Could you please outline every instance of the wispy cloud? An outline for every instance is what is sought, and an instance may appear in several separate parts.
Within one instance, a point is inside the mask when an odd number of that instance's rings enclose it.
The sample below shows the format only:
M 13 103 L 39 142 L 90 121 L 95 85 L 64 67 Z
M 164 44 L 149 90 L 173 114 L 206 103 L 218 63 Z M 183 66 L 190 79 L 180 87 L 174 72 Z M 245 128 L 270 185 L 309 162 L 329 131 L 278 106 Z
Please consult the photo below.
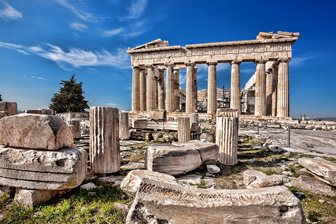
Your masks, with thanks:
M 151 26 L 147 19 L 146 21 L 144 18 L 144 20 L 140 20 L 136 22 L 132 23 L 126 28 L 126 32 L 123 33 L 124 38 L 129 39 L 127 38 L 132 38 L 137 37 L 150 30 L 151 28 Z
M 320 57 L 320 55 L 315 54 L 311 54 L 309 55 L 304 55 L 297 57 L 293 57 L 293 58 L 290 63 L 290 66 L 296 67 L 301 66 L 306 62 L 311 60 L 317 57 Z
M 73 30 L 81 31 L 87 29 L 87 26 L 84 24 L 76 22 L 71 23 L 69 24 L 70 28 L 75 29 Z
M 96 22 L 97 20 L 97 18 L 92 14 L 83 9 L 82 4 L 83 6 L 82 2 L 75 2 L 77 3 L 76 5 L 71 3 L 69 0 L 56 0 L 56 2 L 67 9 L 74 14 L 79 18 L 87 22 Z
M 108 66 L 115 67 L 121 69 L 128 68 L 130 63 L 128 54 L 126 53 L 126 49 L 118 49 L 114 54 L 106 50 L 96 51 L 86 50 L 75 48 L 71 48 L 68 50 L 64 50 L 60 47 L 55 45 L 49 44 L 42 46 L 27 46 L 8 43 L 0 42 L 0 47 L 11 49 L 19 52 L 25 54 L 31 54 L 36 55 L 54 62 L 58 64 L 61 68 L 65 68 L 64 64 L 66 65 L 70 65 L 76 68 L 80 67 L 97 66 Z
M 109 30 L 103 30 L 101 31 L 101 35 L 105 37 L 111 37 L 119 34 L 123 32 L 124 30 L 124 28 L 120 27 L 122 28 L 118 28 Z
M 140 18 L 140 17 L 144 12 L 146 8 L 148 1 L 149 0 L 133 0 L 131 4 L 129 5 L 129 9 L 126 15 L 121 18 L 121 20 L 129 20 L 136 19 Z
M 46 81 L 49 80 L 40 76 L 31 76 L 31 78 L 41 80 Z
M 23 17 L 22 13 L 18 11 L 6 2 L 0 0 L 0 4 L 1 2 L 4 6 L 4 8 L 0 10 L 0 18 L 6 21 L 9 20 L 14 20 L 19 19 Z

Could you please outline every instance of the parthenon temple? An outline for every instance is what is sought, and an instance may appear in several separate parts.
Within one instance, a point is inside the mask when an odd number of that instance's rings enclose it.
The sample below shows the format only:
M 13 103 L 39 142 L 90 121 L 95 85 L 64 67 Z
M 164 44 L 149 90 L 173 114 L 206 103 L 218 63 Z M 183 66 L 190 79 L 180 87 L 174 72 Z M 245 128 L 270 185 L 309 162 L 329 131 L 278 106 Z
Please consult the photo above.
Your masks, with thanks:
M 260 32 L 255 40 L 248 40 L 194 44 L 169 46 L 168 42 L 160 39 L 127 50 L 132 60 L 132 114 L 139 114 L 151 111 L 167 112 L 167 116 L 181 112 L 188 114 L 197 112 L 197 66 L 201 64 L 207 64 L 208 68 L 207 87 L 207 113 L 204 115 L 214 119 L 217 109 L 217 78 L 216 67 L 221 63 L 231 63 L 230 108 L 237 109 L 242 116 L 247 116 L 242 113 L 242 97 L 240 77 L 240 65 L 244 62 L 254 62 L 256 66 L 254 89 L 254 104 L 253 117 L 260 118 L 269 118 L 286 119 L 290 118 L 289 107 L 289 63 L 292 57 L 292 46 L 299 37 L 299 33 L 277 31 L 277 33 L 269 32 Z M 185 108 L 180 107 L 180 68 L 186 68 Z

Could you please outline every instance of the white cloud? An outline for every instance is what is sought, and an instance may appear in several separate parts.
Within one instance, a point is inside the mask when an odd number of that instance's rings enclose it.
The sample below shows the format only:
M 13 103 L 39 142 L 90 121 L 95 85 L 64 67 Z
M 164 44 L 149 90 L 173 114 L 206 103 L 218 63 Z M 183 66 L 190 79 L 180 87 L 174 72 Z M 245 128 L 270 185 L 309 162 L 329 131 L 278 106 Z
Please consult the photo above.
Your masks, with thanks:
M 101 31 L 101 35 L 105 37 L 111 37 L 119 34 L 123 32 L 124 30 L 124 28 L 116 28 L 118 29 L 106 30 Z
M 145 11 L 148 1 L 149 0 L 133 0 L 129 7 L 128 14 L 122 18 L 120 19 L 125 20 L 138 19 L 143 13 Z
M 0 18 L 4 20 L 12 20 L 19 19 L 23 17 L 22 13 L 13 8 L 13 7 L 6 2 L 0 0 L 1 4 L 2 2 L 5 7 L 4 8 L 0 10 Z
M 137 37 L 141 35 L 149 30 L 150 30 L 151 26 L 149 24 L 147 20 L 139 20 L 138 22 L 132 23 L 126 28 L 126 32 L 124 32 L 124 38 L 132 38 Z
M 84 10 L 80 9 L 78 6 L 80 2 L 79 2 L 76 7 L 73 3 L 72 5 L 69 0 L 56 0 L 56 2 L 67 9 L 81 19 L 87 22 L 96 22 L 97 20 L 97 19 L 93 14 L 89 13 Z
M 58 64 L 62 68 L 66 68 L 66 65 L 70 65 L 76 68 L 80 67 L 99 66 L 109 66 L 124 69 L 130 67 L 130 62 L 129 57 L 125 49 L 118 49 L 114 54 L 106 50 L 96 51 L 86 50 L 75 48 L 71 48 L 67 51 L 56 45 L 48 44 L 44 47 L 40 46 L 26 46 L 8 43 L 0 42 L 0 47 L 6 48 L 10 49 L 15 50 L 21 53 L 25 52 L 27 54 L 33 54 L 52 61 Z
M 74 23 L 70 23 L 69 27 L 70 25 L 70 29 L 71 28 L 78 31 L 83 31 L 81 30 L 87 29 L 87 26 L 84 24 L 76 22 L 72 22 Z
M 46 81 L 49 80 L 40 76 L 31 76 L 31 78 L 41 80 Z
M 294 67 L 303 65 L 304 63 L 317 57 L 319 57 L 319 55 L 314 55 L 316 56 L 310 55 L 307 55 L 303 56 L 295 57 L 291 60 L 289 65 Z

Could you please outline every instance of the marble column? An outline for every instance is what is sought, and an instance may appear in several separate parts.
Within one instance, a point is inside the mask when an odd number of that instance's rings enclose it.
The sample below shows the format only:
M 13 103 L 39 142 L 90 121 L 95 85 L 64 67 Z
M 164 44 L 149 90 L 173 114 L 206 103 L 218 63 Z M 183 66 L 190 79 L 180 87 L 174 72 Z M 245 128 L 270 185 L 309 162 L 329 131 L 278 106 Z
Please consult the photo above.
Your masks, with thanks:
M 236 61 L 232 61 L 231 68 L 231 85 L 230 104 L 230 108 L 232 109 L 236 109 L 240 115 L 241 110 L 240 89 L 240 62 Z
M 89 156 L 92 173 L 103 174 L 107 174 L 117 172 L 120 170 L 120 154 L 119 131 L 119 112 L 117 108 L 105 107 L 90 107 L 90 135 Z
M 272 117 L 276 117 L 277 111 L 277 93 L 278 77 L 278 64 L 276 63 L 274 63 L 273 70 L 273 84 L 272 101 L 272 111 L 271 113 Z
M 129 130 L 129 119 L 128 112 L 120 112 L 119 115 L 119 139 L 124 140 L 125 140 L 129 139 L 130 135 Z
M 190 141 L 190 134 L 191 136 L 190 129 L 190 118 L 188 117 L 179 117 L 177 118 L 178 128 L 178 143 L 182 143 Z
M 147 73 L 146 88 L 146 107 L 147 111 L 150 111 L 154 109 L 155 108 L 154 101 L 154 85 L 155 81 L 154 68 L 153 66 L 149 66 L 147 69 Z
M 257 62 L 256 71 L 256 75 L 255 94 L 255 116 L 265 116 L 266 114 L 266 100 L 265 102 L 266 94 L 266 87 L 265 68 L 265 61 L 259 61 Z
M 164 71 L 163 69 L 159 69 L 158 86 L 158 109 L 160 110 L 164 110 L 165 108 L 164 101 L 165 103 L 164 84 Z
M 217 104 L 217 91 L 216 72 L 216 67 L 217 63 L 208 63 L 208 83 L 207 108 L 207 113 L 210 114 L 214 115 L 216 114 Z
M 167 64 L 166 84 L 166 111 L 169 112 L 173 112 L 174 110 L 174 77 L 173 68 L 173 64 L 169 64 L 168 66 Z
M 174 79 L 175 83 L 174 88 L 175 104 L 174 111 L 179 111 L 180 109 L 180 96 L 179 92 L 180 86 L 180 80 L 179 82 L 180 78 L 179 69 L 175 69 L 174 72 Z
M 186 64 L 186 113 L 192 113 L 196 111 L 193 111 L 193 93 L 194 75 L 193 77 L 194 69 L 194 64 L 190 63 L 191 64 Z
M 277 97 L 277 117 L 289 117 L 289 78 L 288 59 L 284 58 L 285 59 L 280 59 L 278 67 L 278 78 Z
M 266 79 L 266 115 L 271 115 L 272 113 L 272 103 L 273 85 L 273 77 L 274 71 L 273 67 L 274 63 L 273 61 L 267 61 L 265 65 Z
M 197 105 L 198 99 L 197 101 L 198 96 L 197 87 L 197 78 L 198 68 L 196 67 L 194 67 L 193 78 L 193 99 L 192 108 L 193 112 L 197 112 Z
M 156 68 L 154 71 L 154 76 L 153 91 L 154 94 L 153 99 L 153 105 L 154 109 L 153 107 L 154 110 L 158 109 L 158 71 Z
M 140 73 L 140 111 L 146 111 L 146 72 L 143 70 L 141 70 Z
M 218 113 L 216 120 L 216 143 L 219 147 L 218 162 L 225 165 L 233 165 L 237 163 L 238 138 L 239 123 L 238 112 L 237 110 L 231 111 L 233 110 L 227 111 L 225 110 Z
M 133 66 L 132 73 L 132 111 L 139 111 L 140 109 L 140 75 L 140 71 L 139 67 Z

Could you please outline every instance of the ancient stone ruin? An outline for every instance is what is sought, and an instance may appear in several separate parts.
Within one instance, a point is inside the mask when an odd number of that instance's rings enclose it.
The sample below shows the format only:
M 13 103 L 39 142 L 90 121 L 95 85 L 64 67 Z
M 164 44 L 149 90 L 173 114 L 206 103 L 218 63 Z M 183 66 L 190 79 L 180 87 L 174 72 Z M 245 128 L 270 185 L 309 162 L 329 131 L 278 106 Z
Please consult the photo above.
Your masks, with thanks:
M 75 148 L 73 142 L 73 138 L 71 129 L 61 118 L 47 115 L 19 114 L 19 115 L 3 117 L 0 121 L 0 159 L 0 185 L 16 188 L 15 200 L 26 206 L 31 206 L 48 200 L 58 194 L 59 191 L 75 188 L 81 184 L 86 175 L 87 152 L 82 149 Z

